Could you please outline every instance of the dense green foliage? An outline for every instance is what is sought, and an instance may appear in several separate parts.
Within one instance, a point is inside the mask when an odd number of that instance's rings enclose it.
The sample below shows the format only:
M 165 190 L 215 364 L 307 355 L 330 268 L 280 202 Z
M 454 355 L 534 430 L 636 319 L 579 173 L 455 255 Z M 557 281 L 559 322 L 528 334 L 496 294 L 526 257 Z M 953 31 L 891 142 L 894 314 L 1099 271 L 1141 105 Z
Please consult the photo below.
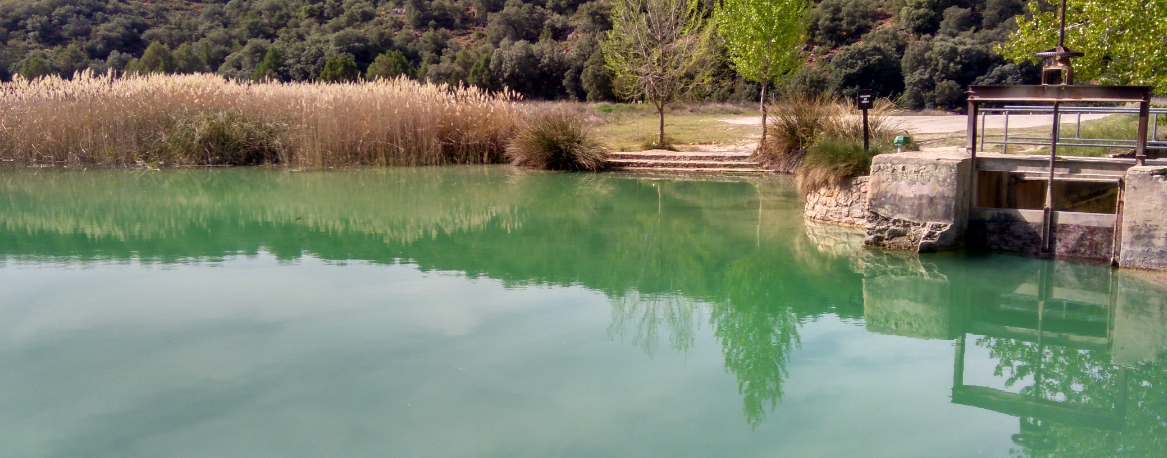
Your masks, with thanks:
M 611 0 L 157 0 L 0 0 L 0 81 L 21 75 L 29 79 L 53 73 L 68 77 L 78 70 L 181 73 L 214 72 L 232 79 L 306 81 L 406 76 L 436 83 L 471 85 L 493 90 L 506 87 L 528 98 L 600 101 L 617 99 L 611 68 L 605 66 L 603 45 L 612 26 Z M 868 88 L 901 101 L 906 108 L 959 108 L 967 84 L 1030 83 L 1037 80 L 1035 64 L 1005 60 L 999 50 L 1015 36 L 1006 53 L 1015 60 L 1052 46 L 1054 38 L 1048 31 L 1050 5 L 1040 1 L 1027 10 L 1025 0 L 822 0 L 805 17 L 808 44 L 802 55 L 811 68 L 795 72 L 782 91 L 849 94 Z M 1111 41 L 1113 81 L 1147 81 L 1155 76 L 1159 59 L 1141 60 L 1136 55 L 1162 53 L 1149 42 L 1124 45 L 1123 36 Z M 757 101 L 760 88 L 730 66 L 730 47 L 723 41 L 718 45 L 723 58 L 717 79 L 706 84 L 705 96 L 716 100 Z M 1160 26 L 1153 17 L 1123 19 L 1138 31 Z M 1131 3 L 1111 0 L 1094 8 L 1104 13 Z M 1092 63 L 1083 67 L 1084 77 L 1109 77 Z M 712 18 L 716 2 L 698 2 L 705 18 Z M 1093 38 L 1106 31 L 1091 25 L 1082 31 Z M 1097 40 L 1083 35 L 1084 43 L 1095 47 Z M 1086 60 L 1102 62 L 1099 54 Z
M 1067 9 L 1067 46 L 1079 50 L 1088 51 L 1084 57 L 1075 61 L 1076 79 L 1080 81 L 1097 80 L 1105 84 L 1134 84 L 1155 86 L 1157 93 L 1167 92 L 1167 50 L 1160 41 L 1167 32 L 1167 0 L 1136 1 L 1132 0 L 1100 0 L 1074 5 Z M 1035 3 L 1030 5 L 1030 14 L 1019 21 L 1019 27 L 1003 50 L 1006 55 L 1022 63 L 1030 62 L 1033 51 L 1053 48 L 1047 38 L 1057 31 L 1059 22 L 1056 10 Z
M 970 84 L 1033 84 L 1039 80 L 1038 67 L 1032 63 L 1012 63 L 1003 58 L 997 50 L 1017 27 L 1016 15 L 1024 13 L 1024 0 L 867 0 L 859 1 L 823 0 L 808 17 L 808 34 L 814 47 L 808 66 L 794 74 L 783 88 L 783 92 L 808 95 L 833 94 L 852 96 L 860 89 L 872 89 L 880 96 L 893 98 L 909 109 L 933 108 L 958 109 L 962 106 L 967 88 Z M 1056 38 L 1050 35 L 1048 49 Z

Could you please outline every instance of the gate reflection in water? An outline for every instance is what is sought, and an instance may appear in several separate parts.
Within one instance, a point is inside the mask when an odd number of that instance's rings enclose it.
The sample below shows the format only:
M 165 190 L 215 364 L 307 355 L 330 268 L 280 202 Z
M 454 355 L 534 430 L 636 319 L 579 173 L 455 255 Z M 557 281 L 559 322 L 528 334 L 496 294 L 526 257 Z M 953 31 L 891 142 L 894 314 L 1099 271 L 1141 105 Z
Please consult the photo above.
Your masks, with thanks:
M 1019 259 L 1017 267 L 993 272 L 941 260 L 934 264 L 884 255 L 895 262 L 869 263 L 864 286 L 866 328 L 873 332 L 925 339 L 952 339 L 955 343 L 952 402 L 1017 417 L 1020 425 L 1012 440 L 1026 456 L 1155 456 L 1163 450 L 1167 401 L 1165 359 L 1167 348 L 1167 289 L 1141 274 L 1098 267 Z M 976 361 L 974 374 L 965 364 Z

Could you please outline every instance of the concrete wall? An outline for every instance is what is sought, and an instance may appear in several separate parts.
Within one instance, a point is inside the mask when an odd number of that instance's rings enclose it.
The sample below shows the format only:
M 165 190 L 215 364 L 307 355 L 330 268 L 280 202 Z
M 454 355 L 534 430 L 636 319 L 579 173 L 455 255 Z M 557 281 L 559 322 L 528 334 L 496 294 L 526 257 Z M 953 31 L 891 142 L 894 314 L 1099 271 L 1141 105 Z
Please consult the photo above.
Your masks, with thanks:
M 1128 170 L 1125 181 L 1124 206 L 1122 212 L 1121 246 L 1118 263 L 1122 267 L 1158 270 L 1167 270 L 1167 168 L 1160 166 L 1148 167 L 1134 167 Z
M 866 245 L 928 252 L 952 250 L 963 246 L 971 188 L 970 175 L 971 159 L 963 153 L 907 153 L 880 155 L 874 158 L 869 186 L 869 206 Z
M 841 186 L 827 186 L 808 193 L 804 209 L 804 216 L 812 220 L 844 225 L 864 227 L 866 223 L 868 210 L 868 187 L 869 177 L 861 176 L 853 179 L 849 182 Z
M 1040 255 L 1043 212 L 1039 210 L 1006 209 L 998 208 L 973 208 L 970 213 L 968 225 L 968 246 L 970 250 L 984 250 L 1014 252 L 1032 255 Z M 1058 257 L 1086 259 L 1109 262 L 1113 256 L 1115 215 L 1109 214 L 1066 212 L 1053 212 L 1051 234 L 1054 255 Z
M 1127 366 L 1133 366 L 1161 361 L 1167 356 L 1167 286 L 1158 282 L 1167 282 L 1165 278 L 1144 279 L 1138 275 L 1164 275 L 1160 273 L 1122 272 L 1118 282 L 1117 307 L 1114 325 L 1114 339 L 1111 350 L 1112 362 Z

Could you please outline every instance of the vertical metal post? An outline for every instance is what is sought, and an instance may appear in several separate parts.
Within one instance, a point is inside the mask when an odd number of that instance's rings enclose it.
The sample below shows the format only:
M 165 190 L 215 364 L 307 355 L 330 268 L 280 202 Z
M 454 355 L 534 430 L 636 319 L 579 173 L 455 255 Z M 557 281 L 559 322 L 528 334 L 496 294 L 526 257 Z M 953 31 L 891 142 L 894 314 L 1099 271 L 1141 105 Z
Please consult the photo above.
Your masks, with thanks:
M 868 109 L 864 108 L 862 111 L 863 133 L 864 151 L 869 151 L 869 134 L 868 113 Z
M 1009 116 L 1010 112 L 1005 110 L 1004 131 L 1004 137 L 1003 152 L 1007 154 L 1008 142 Z
M 1076 138 L 1080 139 L 1081 137 L 1080 133 L 1082 112 L 1081 114 L 1080 110 L 1077 114 L 1077 118 L 1076 131 L 1075 138 Z
M 1150 117 L 1152 133 L 1149 139 L 1151 141 L 1157 141 L 1157 137 L 1158 115 L 1156 114 Z
M 968 101 L 967 142 L 967 150 L 970 155 L 970 171 L 971 169 L 970 185 L 971 189 L 970 196 L 969 211 L 978 204 L 977 199 L 978 192 L 977 181 L 977 147 L 976 142 L 978 103 L 971 99 Z
M 1044 255 L 1052 254 L 1053 250 L 1051 246 L 1053 189 L 1054 181 L 1057 147 L 1060 136 L 1060 102 L 1054 102 L 1053 109 L 1053 120 L 1050 150 L 1049 168 L 1045 204 L 1043 210 L 1042 237 L 1041 242 L 1040 253 Z
M 1145 164 L 1148 127 L 1149 113 L 1149 101 L 1145 97 L 1139 106 L 1139 118 L 1136 154 L 1136 166 L 1142 166 Z
M 981 112 L 980 130 L 981 128 L 980 150 L 984 152 L 985 145 L 984 147 L 985 139 L 987 132 L 987 125 L 986 121 L 987 111 Z

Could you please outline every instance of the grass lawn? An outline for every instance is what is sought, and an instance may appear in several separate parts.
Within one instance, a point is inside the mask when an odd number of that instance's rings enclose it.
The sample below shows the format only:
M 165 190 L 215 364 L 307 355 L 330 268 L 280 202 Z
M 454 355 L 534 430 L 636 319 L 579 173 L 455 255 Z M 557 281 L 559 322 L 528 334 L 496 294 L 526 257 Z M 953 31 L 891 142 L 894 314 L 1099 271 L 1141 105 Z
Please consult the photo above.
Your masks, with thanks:
M 1134 140 L 1137 135 L 1137 116 L 1132 114 L 1113 114 L 1101 119 L 1082 121 L 1080 131 L 1076 122 L 1063 122 L 1061 128 L 1061 138 L 1074 138 L 1117 139 Z M 951 133 L 915 135 L 917 141 L 925 148 L 965 146 L 967 140 L 965 132 L 950 132 Z M 1058 151 L 1058 156 L 1087 156 L 1100 157 L 1133 149 L 1133 146 L 1129 148 L 1114 148 L 1110 149 L 1079 147 L 1061 147 Z M 1018 137 L 1040 137 L 1042 140 L 1021 140 L 1028 142 L 1047 142 L 1051 134 L 1051 127 L 1011 128 L 1009 134 L 1011 139 Z M 1010 154 L 1049 154 L 1049 146 L 1035 145 L 1011 145 L 1007 148 Z M 1003 139 L 1004 128 L 991 128 L 987 130 L 986 141 L 999 141 Z M 1160 140 L 1167 139 L 1167 118 L 1160 117 L 1159 121 L 1158 136 Z M 1004 151 L 1004 145 L 985 144 L 983 151 L 1000 153 Z M 1065 115 L 1062 120 L 1074 120 L 1074 115 Z M 980 139 L 978 138 L 978 150 L 980 150 Z
M 732 124 L 723 122 L 725 118 L 741 116 L 760 116 L 756 108 L 729 104 L 676 104 L 665 110 L 665 134 L 681 151 L 739 149 L 748 151 L 754 148 L 760 136 L 760 126 Z M 597 128 L 597 133 L 601 142 L 616 151 L 639 151 L 651 148 L 648 143 L 657 139 L 660 118 L 653 107 L 640 104 L 598 104 L 590 107 L 601 120 Z

